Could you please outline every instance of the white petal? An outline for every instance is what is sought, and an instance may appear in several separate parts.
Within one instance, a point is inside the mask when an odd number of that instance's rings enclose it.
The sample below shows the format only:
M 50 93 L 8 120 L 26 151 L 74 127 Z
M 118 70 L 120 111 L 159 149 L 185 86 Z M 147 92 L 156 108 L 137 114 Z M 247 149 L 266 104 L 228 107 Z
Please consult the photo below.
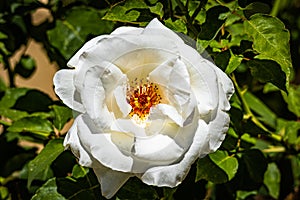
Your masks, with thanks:
M 55 92 L 66 105 L 74 110 L 78 111 L 79 112 L 84 112 L 85 110 L 81 102 L 81 100 L 77 90 L 76 89 L 74 83 L 74 74 L 77 72 L 74 70 L 59 70 L 55 75 L 53 79 L 54 84 L 55 88 Z
M 92 167 L 93 163 L 91 155 L 90 155 L 82 145 L 79 138 L 77 126 L 78 118 L 76 118 L 68 132 L 64 140 L 64 142 L 63 144 L 66 149 L 70 148 L 73 154 L 77 157 L 79 161 L 78 161 L 80 165 L 88 167 Z
M 209 135 L 209 147 L 211 152 L 213 152 L 217 150 L 221 145 L 224 139 L 225 139 L 226 133 L 228 131 L 230 120 L 229 116 L 226 112 L 219 110 L 218 111 L 216 117 L 211 121 L 210 121 L 208 125 L 210 134 Z
M 215 70 L 218 76 L 219 88 L 219 105 L 220 109 L 224 111 L 228 111 L 230 109 L 230 105 L 229 100 L 233 94 L 234 92 L 234 87 L 232 82 L 226 74 L 218 68 L 215 68 Z
M 135 123 L 130 119 L 117 119 L 112 123 L 111 130 L 119 132 L 129 133 L 133 134 L 137 137 L 144 137 L 146 136 L 145 129 L 141 126 L 140 126 Z
M 140 177 L 143 182 L 149 185 L 162 186 L 174 187 L 181 183 L 184 178 L 185 178 L 189 171 L 191 166 L 200 155 L 205 155 L 208 151 L 208 146 L 207 142 L 208 130 L 207 124 L 202 120 L 198 120 L 198 126 L 197 131 L 193 140 L 193 142 L 189 149 L 184 155 L 181 161 L 178 163 L 166 166 L 160 166 L 151 168 L 148 170 Z
M 97 177 L 100 184 L 101 188 L 102 195 L 108 199 L 112 198 L 117 192 L 126 182 L 132 175 L 133 177 L 133 175 L 129 173 L 125 173 L 112 170 L 103 166 L 99 165 L 97 168 L 93 168 L 94 171 Z
M 162 87 L 164 91 L 164 95 L 168 98 L 168 100 L 177 110 L 182 116 L 184 120 L 189 116 L 193 109 L 196 104 L 192 98 L 190 83 L 189 73 L 184 63 L 180 59 L 176 58 L 171 58 L 160 65 L 152 71 L 149 75 L 149 80 L 158 84 Z
M 118 68 L 113 65 L 109 63 L 103 62 L 98 65 L 89 68 L 86 73 L 84 83 L 83 89 L 81 93 L 81 97 L 84 105 L 88 114 L 94 121 L 98 127 L 104 130 L 109 128 L 112 122 L 113 118 L 111 113 L 110 113 L 106 104 L 108 99 L 109 93 L 111 93 L 123 78 L 125 76 Z
M 119 27 L 113 31 L 110 35 L 114 35 L 127 34 L 131 34 L 136 35 L 141 34 L 144 29 L 144 28 L 133 27 L 127 26 L 121 26 L 123 27 Z
M 87 116 L 78 116 L 78 124 L 77 122 L 78 130 L 78 135 L 80 139 L 82 145 L 86 150 L 88 152 L 98 161 L 105 166 L 114 170 L 125 172 L 130 172 L 133 164 L 132 158 L 123 154 L 119 149 L 111 140 L 111 133 L 105 133 L 101 132 Z
M 211 114 L 212 111 L 215 110 L 218 104 L 218 84 L 216 74 L 214 70 L 204 61 L 199 60 L 198 64 L 195 66 L 189 68 L 190 73 L 191 85 L 193 92 L 197 100 L 198 104 L 198 108 L 199 112 L 202 117 L 206 117 L 207 115 Z
M 104 130 L 109 128 L 111 123 L 113 119 L 109 111 L 108 110 L 106 105 L 105 92 L 102 82 L 99 76 L 101 72 L 98 67 L 94 67 L 92 68 L 91 68 L 87 71 L 86 76 L 84 83 L 84 88 L 81 95 L 82 100 L 88 114 L 91 118 L 101 130 Z
M 151 119 L 155 119 L 157 114 L 157 116 L 159 116 L 163 115 L 167 116 L 177 124 L 180 126 L 183 126 L 183 119 L 182 117 L 173 106 L 165 104 L 159 104 L 150 109 L 150 114 L 149 118 Z
M 159 134 L 154 136 L 146 138 L 136 138 L 136 140 L 134 146 L 134 156 L 139 159 L 147 161 L 150 163 L 160 164 L 163 165 L 170 164 L 179 159 L 183 153 L 183 149 L 174 142 L 175 141 L 168 136 Z
M 100 40 L 105 38 L 107 37 L 111 37 L 108 35 L 100 35 L 90 40 L 83 45 L 69 61 L 68 60 L 67 66 L 71 68 L 76 68 L 81 66 L 78 66 L 78 61 L 79 63 L 80 58 L 85 56 L 85 51 L 89 50 L 91 48 L 97 44 Z
M 180 44 L 184 43 L 183 41 L 176 33 L 165 26 L 156 18 L 151 21 L 150 22 L 145 28 L 143 32 L 143 34 L 148 35 L 161 35 L 167 38 L 169 38 L 174 42 L 172 43 Z
M 126 97 L 126 86 L 122 85 L 120 85 L 116 87 L 113 93 L 117 104 L 119 108 L 123 115 L 123 117 L 126 117 L 131 111 L 132 107 L 128 103 Z

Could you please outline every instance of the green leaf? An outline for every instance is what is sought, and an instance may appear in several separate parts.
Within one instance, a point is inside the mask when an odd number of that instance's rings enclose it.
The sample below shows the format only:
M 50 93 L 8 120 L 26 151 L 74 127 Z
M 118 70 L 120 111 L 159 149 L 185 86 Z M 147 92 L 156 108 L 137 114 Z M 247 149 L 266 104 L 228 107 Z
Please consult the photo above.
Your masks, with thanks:
M 13 109 L 6 109 L 0 108 L 1 117 L 2 116 L 3 116 L 12 120 L 15 121 L 27 116 L 28 116 L 28 113 L 24 111 L 21 111 Z
M 202 179 L 204 179 L 212 182 L 217 184 L 222 183 L 224 183 L 232 179 L 237 171 L 238 166 L 238 162 L 236 158 L 228 155 L 229 154 L 225 151 L 221 151 L 219 150 L 214 153 L 210 155 L 198 160 L 197 165 L 196 182 Z
M 176 20 L 173 22 L 171 18 L 168 19 L 164 21 L 166 26 L 172 30 L 178 32 L 180 32 L 186 34 L 187 32 L 187 28 L 185 23 L 180 19 Z
M 236 158 L 232 156 L 229 156 L 227 152 L 225 151 L 221 151 L 219 150 L 214 153 L 210 154 L 209 155 L 209 156 L 213 162 L 217 164 L 225 173 L 226 171 L 226 173 L 228 177 L 228 181 L 230 181 L 234 176 L 237 171 L 238 167 L 238 162 Z
M 22 118 L 14 122 L 8 129 L 8 131 L 15 132 L 27 132 L 35 134 L 38 137 L 45 139 L 53 132 L 53 128 L 51 122 L 46 119 L 45 119 L 38 117 L 24 117 L 26 118 Z
M 159 2 L 155 4 L 155 6 L 148 7 L 150 8 L 150 12 L 156 14 L 161 18 L 162 18 L 164 14 L 163 5 L 161 2 Z
M 259 115 L 258 118 L 261 121 L 273 128 L 277 127 L 276 126 L 276 121 L 277 117 L 275 113 L 266 106 L 263 101 L 262 101 L 250 92 L 246 92 L 245 94 L 244 92 L 244 97 L 248 104 L 251 110 L 255 112 L 255 113 Z
M 149 187 L 149 186 L 141 182 L 139 179 L 135 178 L 130 178 L 120 190 L 116 194 L 119 199 L 158 199 L 158 195 L 153 187 Z
M 292 112 L 298 117 L 300 117 L 300 86 L 292 85 L 288 88 L 288 95 L 287 95 L 283 93 L 283 96 L 288 105 L 288 109 Z
M 279 198 L 280 186 L 281 175 L 279 170 L 276 164 L 274 163 L 269 163 L 268 166 L 267 170 L 264 175 L 264 183 L 268 189 L 270 196 L 271 196 L 276 199 L 278 199 Z
M 89 171 L 89 168 L 86 168 L 77 164 L 75 165 L 74 166 L 72 172 L 72 176 L 77 179 L 80 178 L 81 178 L 87 175 Z
M 61 130 L 64 126 L 68 120 L 72 118 L 72 110 L 67 107 L 63 106 L 53 105 L 52 108 L 54 111 L 54 126 L 59 130 Z
M 31 183 L 34 179 L 40 179 L 47 175 L 49 169 L 50 171 L 50 166 L 55 159 L 64 151 L 63 143 L 63 139 L 53 139 L 55 140 L 50 140 L 48 144 L 45 147 L 33 160 L 29 162 L 28 166 L 29 170 L 28 175 L 28 180 L 27 187 L 30 187 Z
M 264 174 L 267 169 L 267 161 L 265 157 L 261 151 L 256 149 L 251 149 L 246 151 L 245 151 L 242 156 L 242 158 L 246 164 L 247 170 L 250 176 L 254 181 L 259 182 L 263 182 L 263 180 Z
M 246 6 L 243 10 L 246 17 L 248 18 L 252 15 L 256 14 L 257 13 L 261 13 L 268 14 L 271 10 L 268 4 L 267 4 L 260 2 L 254 2 Z
M 57 20 L 55 28 L 47 32 L 48 37 L 51 44 L 58 49 L 63 56 L 68 59 L 82 46 L 89 36 L 99 35 L 111 32 L 114 25 L 113 23 L 101 20 L 101 18 L 103 15 L 103 11 L 98 11 L 98 10 L 86 7 L 74 7 L 71 9 L 69 9 L 63 19 L 64 20 Z
M 249 67 L 251 71 L 252 76 L 257 79 L 261 82 L 263 83 L 270 82 L 282 90 L 286 92 L 287 91 L 285 83 L 286 83 L 286 76 L 284 72 L 282 71 L 280 66 L 277 62 L 270 60 L 261 60 L 255 59 L 247 62 L 247 64 Z
M 16 65 L 15 69 L 15 73 L 19 73 L 18 74 L 25 78 L 29 78 L 32 75 L 36 68 L 36 64 L 34 59 L 26 55 L 23 55 L 19 61 Z
M 244 23 L 245 32 L 251 37 L 253 38 L 253 49 L 260 53 L 255 58 L 264 60 L 265 59 L 269 60 L 273 60 L 280 64 L 282 71 L 284 71 L 286 75 L 286 83 L 288 84 L 292 67 L 290 52 L 290 47 L 289 42 L 290 36 L 288 31 L 280 20 L 275 17 L 270 16 L 261 14 L 256 14 L 251 16 L 250 20 L 245 20 Z
M 287 144 L 297 144 L 298 132 L 300 129 L 300 122 L 298 121 L 290 121 L 282 119 L 278 119 L 277 121 L 277 125 L 276 132 L 281 135 L 283 136 L 283 140 L 287 142 L 289 143 Z
M 102 19 L 113 21 L 124 22 L 136 22 L 140 15 L 140 12 L 135 9 L 147 9 L 149 8 L 147 4 L 144 1 L 140 0 L 126 0 L 128 1 L 118 3 L 111 8 Z
M 10 88 L 5 91 L 5 95 L 2 98 L 0 102 L 0 109 L 4 109 L 11 108 L 21 96 L 23 96 L 30 90 L 26 88 Z
M 62 195 L 57 192 L 56 177 L 49 179 L 44 185 L 37 190 L 35 195 L 30 199 L 33 200 L 50 200 L 48 199 L 55 200 L 66 200 L 66 198 L 62 196 Z
M 229 74 L 233 72 L 241 63 L 243 59 L 243 57 L 241 56 L 236 55 L 232 54 L 232 53 L 231 51 L 231 56 L 229 60 L 229 62 L 226 69 L 225 73 Z
M 61 194 L 66 198 L 72 200 L 78 199 L 93 200 L 97 199 L 102 200 L 106 199 L 101 195 L 100 186 L 98 182 L 97 178 L 93 173 L 91 169 L 84 177 L 77 178 L 73 177 L 59 178 L 57 180 L 57 191 Z
M 3 200 L 1 199 L 5 200 L 3 199 L 9 199 L 9 192 L 8 188 L 4 187 L 5 186 L 0 186 L 0 199 Z

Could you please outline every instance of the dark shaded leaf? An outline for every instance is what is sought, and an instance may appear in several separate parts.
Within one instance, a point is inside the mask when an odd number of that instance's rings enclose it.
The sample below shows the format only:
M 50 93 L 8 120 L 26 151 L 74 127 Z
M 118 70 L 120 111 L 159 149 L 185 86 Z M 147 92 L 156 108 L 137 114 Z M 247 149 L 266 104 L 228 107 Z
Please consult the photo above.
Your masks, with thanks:
M 247 170 L 250 176 L 254 181 L 259 182 L 263 182 L 264 174 L 267 169 L 267 161 L 265 157 L 261 151 L 256 149 L 252 149 L 245 151 L 242 156 L 242 158 L 246 164 Z
M 31 199 L 32 200 L 50 200 L 48 199 L 55 200 L 67 200 L 62 195 L 57 192 L 56 180 L 55 176 L 54 178 L 49 179 L 43 186 L 38 189 L 36 193 Z
M 222 151 L 218 150 L 218 151 L 203 158 L 198 160 L 197 164 L 197 168 L 196 181 L 200 181 L 198 180 L 203 179 L 210 181 L 214 183 L 224 183 L 232 179 L 237 171 L 238 167 L 238 162 L 236 158 L 228 155 L 227 151 Z
M 61 130 L 64 126 L 66 122 L 72 118 L 72 110 L 67 107 L 63 106 L 53 105 L 52 108 L 54 111 L 54 126 L 59 130 Z
M 158 197 L 158 195 L 154 189 L 155 188 L 150 187 L 147 185 L 141 182 L 139 179 L 135 178 L 130 178 L 126 183 L 118 192 L 116 195 L 119 199 L 157 199 Z
M 15 69 L 15 73 L 17 73 L 23 77 L 25 78 L 29 78 L 32 75 L 36 68 L 36 64 L 34 59 L 28 56 L 25 56 L 23 55 L 20 60 L 16 65 Z
M 263 83 L 270 82 L 282 90 L 286 92 L 287 92 L 286 85 L 285 86 L 286 80 L 286 76 L 284 72 L 281 69 L 280 65 L 274 61 L 270 60 L 261 60 L 255 59 L 247 62 L 247 64 L 250 68 L 252 76 L 257 79 L 261 82 Z
M 61 194 L 66 198 L 70 200 L 82 199 L 89 200 L 93 200 L 97 199 L 101 200 L 102 199 L 106 199 L 101 195 L 100 186 L 95 175 L 92 173 L 92 169 L 88 174 L 83 177 L 78 178 L 72 177 L 61 178 L 57 178 L 56 182 L 57 186 L 57 191 Z

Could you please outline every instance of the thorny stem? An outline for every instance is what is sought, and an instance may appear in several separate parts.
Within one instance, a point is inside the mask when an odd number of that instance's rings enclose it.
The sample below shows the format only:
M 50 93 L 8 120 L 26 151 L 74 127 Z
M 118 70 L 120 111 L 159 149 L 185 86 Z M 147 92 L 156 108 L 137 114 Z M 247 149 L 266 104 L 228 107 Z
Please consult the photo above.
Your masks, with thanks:
M 270 134 L 268 135 L 266 136 L 269 137 L 278 142 L 281 142 L 282 140 L 282 136 L 272 132 L 265 127 L 256 117 L 252 112 L 247 102 L 244 97 L 245 91 L 242 91 L 239 86 L 235 78 L 234 74 L 231 74 L 231 78 L 233 82 L 236 89 L 237 95 L 239 98 L 242 104 L 243 108 L 245 112 L 244 119 L 251 119 L 253 123 L 257 125 L 260 128 Z

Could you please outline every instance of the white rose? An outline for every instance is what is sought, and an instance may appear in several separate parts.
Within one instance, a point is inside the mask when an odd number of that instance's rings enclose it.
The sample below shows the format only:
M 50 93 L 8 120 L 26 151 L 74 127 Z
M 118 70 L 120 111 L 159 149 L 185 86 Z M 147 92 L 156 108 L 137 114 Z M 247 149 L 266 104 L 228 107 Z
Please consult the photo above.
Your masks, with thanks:
M 145 183 L 150 185 L 174 187 L 180 184 L 197 158 L 202 157 L 218 149 L 224 139 L 230 120 L 227 112 L 230 108 L 229 99 L 234 91 L 231 80 L 217 67 L 209 61 L 201 57 L 196 50 L 185 44 L 181 38 L 154 18 L 145 28 L 125 27 L 120 27 L 109 35 L 101 35 L 87 42 L 70 60 L 67 65 L 73 69 L 59 70 L 54 77 L 55 92 L 66 105 L 79 113 L 65 138 L 64 144 L 66 148 L 70 148 L 82 166 L 92 167 L 101 185 L 102 194 L 110 199 L 130 177 L 137 176 Z

